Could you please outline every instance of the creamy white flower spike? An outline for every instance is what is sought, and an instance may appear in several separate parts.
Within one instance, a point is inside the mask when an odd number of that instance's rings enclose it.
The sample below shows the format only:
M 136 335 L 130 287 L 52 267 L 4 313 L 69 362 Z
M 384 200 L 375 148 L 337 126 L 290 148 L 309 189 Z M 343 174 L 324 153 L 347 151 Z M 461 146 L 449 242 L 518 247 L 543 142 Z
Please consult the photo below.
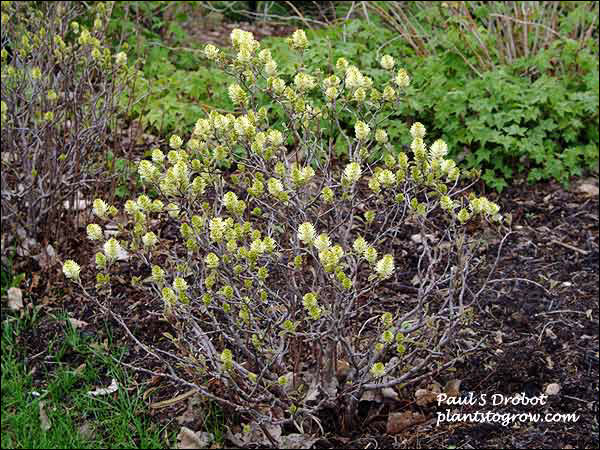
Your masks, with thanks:
M 420 122 L 416 122 L 410 127 L 410 132 L 413 138 L 418 138 L 423 139 L 426 133 L 426 130 L 424 126 Z
M 392 70 L 394 66 L 395 62 L 393 57 L 389 55 L 385 55 L 381 57 L 380 63 L 383 68 L 387 70 Z
M 315 239 L 314 244 L 314 246 L 320 251 L 322 251 L 326 249 L 331 246 L 331 242 L 330 239 L 326 233 L 322 233 Z
M 365 123 L 361 121 L 357 121 L 355 125 L 355 133 L 358 140 L 362 141 L 366 140 L 369 135 L 370 131 L 371 131 L 369 126 Z
M 394 262 L 392 254 L 386 254 L 378 261 L 376 265 L 375 270 L 380 277 L 380 278 L 384 279 L 388 278 L 393 274 L 394 270 Z
M 346 180 L 351 184 L 356 182 L 360 179 L 362 172 L 361 165 L 357 162 L 353 162 L 346 165 L 344 171 L 343 176 L 345 180 Z
M 106 256 L 110 260 L 116 260 L 122 251 L 122 249 L 119 243 L 115 238 L 111 238 L 103 244 L 103 249 Z
M 408 74 L 405 69 L 399 69 L 399 70 L 396 77 L 394 81 L 396 85 L 400 88 L 405 88 L 409 86 L 410 84 L 410 78 Z
M 447 154 L 448 153 L 448 149 L 447 145 L 443 140 L 439 139 L 438 138 L 431 146 L 430 151 L 430 155 L 432 159 L 440 159 L 444 158 Z
M 95 224 L 89 224 L 86 229 L 88 237 L 91 240 L 99 240 L 103 239 L 103 233 L 102 229 L 99 225 Z
M 75 261 L 71 260 L 66 260 L 63 265 L 63 272 L 65 276 L 69 279 L 74 280 L 78 280 L 79 278 L 80 271 L 80 267 Z
M 293 34 L 291 38 L 291 44 L 293 48 L 300 50 L 302 50 L 308 47 L 308 40 L 306 34 L 303 30 L 296 30 Z
M 316 231 L 313 225 L 309 222 L 305 222 L 299 226 L 298 231 L 298 239 L 304 243 L 308 245 L 313 243 L 316 235 Z
M 108 206 L 103 200 L 99 199 L 95 199 L 93 203 L 93 210 L 94 214 L 100 218 L 106 218 L 106 216 L 108 212 L 109 207 Z
M 213 60 L 217 59 L 219 55 L 219 49 L 213 45 L 212 44 L 208 44 L 204 49 L 204 54 L 208 59 Z
M 145 247 L 152 247 L 157 244 L 158 240 L 157 235 L 153 232 L 148 232 L 142 237 L 142 241 Z

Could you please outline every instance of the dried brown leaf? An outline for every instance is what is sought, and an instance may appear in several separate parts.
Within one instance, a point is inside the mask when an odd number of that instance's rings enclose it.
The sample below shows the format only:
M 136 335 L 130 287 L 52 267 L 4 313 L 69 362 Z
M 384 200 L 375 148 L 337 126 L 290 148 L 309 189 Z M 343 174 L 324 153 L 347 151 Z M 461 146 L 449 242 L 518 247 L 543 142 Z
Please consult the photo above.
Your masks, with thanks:
M 444 392 L 446 393 L 448 397 L 456 397 L 460 395 L 460 386 L 462 382 L 462 380 L 458 379 L 454 379 L 447 382 L 444 388 Z
M 195 432 L 186 427 L 182 427 L 177 437 L 177 449 L 203 449 L 208 448 L 210 444 L 214 441 L 214 437 L 212 433 L 204 432 Z
M 418 412 L 406 411 L 399 413 L 391 413 L 388 417 L 387 425 L 386 430 L 388 434 L 396 434 L 416 424 L 423 422 L 426 418 Z
M 51 423 L 46 412 L 45 407 L 45 402 L 41 401 L 39 403 L 39 412 L 40 424 L 42 431 L 46 432 L 47 431 L 51 428 Z
M 79 320 L 74 318 L 70 318 L 68 319 L 71 325 L 74 329 L 82 328 L 88 325 L 88 323 L 84 321 Z
M 559 394 L 561 387 L 558 383 L 551 383 L 546 387 L 545 394 L 549 396 L 554 396 Z
M 22 310 L 24 306 L 23 302 L 22 293 L 21 289 L 15 287 L 11 287 L 7 292 L 8 300 L 8 305 L 11 311 L 18 311 Z
M 113 378 L 111 384 L 106 388 L 98 388 L 93 391 L 89 391 L 88 394 L 94 396 L 98 396 L 107 395 L 116 392 L 118 389 L 118 385 L 117 380 Z
M 435 402 L 437 400 L 438 394 L 429 390 L 425 389 L 418 389 L 415 393 L 416 404 L 420 406 L 425 406 Z

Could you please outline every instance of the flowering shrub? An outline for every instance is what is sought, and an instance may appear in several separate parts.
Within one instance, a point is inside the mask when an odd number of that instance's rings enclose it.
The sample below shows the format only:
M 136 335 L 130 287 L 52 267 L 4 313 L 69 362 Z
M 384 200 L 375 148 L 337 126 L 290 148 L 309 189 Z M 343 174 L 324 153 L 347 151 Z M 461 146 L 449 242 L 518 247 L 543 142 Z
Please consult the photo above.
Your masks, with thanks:
M 123 52 L 113 55 L 103 44 L 104 30 L 111 13 L 112 3 L 97 2 L 91 10 L 93 25 L 88 29 L 77 21 L 84 13 L 81 2 L 7 2 L 2 2 L 1 56 L 2 160 L 2 216 L 3 232 L 16 226 L 22 227 L 31 236 L 42 230 L 55 235 L 56 229 L 49 228 L 56 225 L 64 210 L 63 206 L 67 200 L 71 209 L 76 209 L 80 200 L 78 196 L 89 189 L 94 177 L 91 168 L 94 153 L 101 155 L 109 138 L 109 124 L 116 118 L 118 93 L 125 89 L 130 73 L 126 65 L 127 55 Z
M 235 29 L 231 35 L 234 52 L 231 56 L 209 44 L 204 55 L 236 79 L 227 91 L 242 112 L 238 116 L 215 113 L 199 119 L 188 140 L 172 135 L 169 152 L 153 149 L 151 159 L 139 163 L 139 176 L 159 198 L 143 194 L 126 202 L 118 238 L 106 236 L 105 227 L 119 212 L 98 198 L 93 204 L 98 223 L 88 225 L 88 237 L 102 246 L 96 256 L 97 294 L 110 291 L 110 274 L 119 270 L 119 255 L 139 259 L 146 269 L 132 278 L 133 285 L 146 292 L 174 327 L 173 353 L 145 348 L 171 368 L 165 375 L 198 388 L 202 393 L 251 416 L 257 423 L 300 423 L 327 407 L 341 408 L 344 425 L 351 426 L 359 401 L 365 392 L 402 386 L 450 365 L 468 349 L 451 346 L 461 325 L 472 319 L 473 306 L 485 286 L 477 240 L 466 233 L 464 225 L 472 220 L 500 227 L 503 221 L 498 205 L 482 197 L 463 195 L 460 169 L 446 157 L 447 145 L 440 139 L 427 146 L 424 125 L 413 124 L 411 154 L 396 151 L 385 130 L 377 126 L 386 112 L 395 108 L 411 78 L 389 55 L 380 59 L 391 80 L 380 88 L 343 58 L 337 61 L 335 73 L 325 76 L 305 72 L 302 64 L 291 81 L 277 77 L 278 65 L 249 33 Z M 354 113 L 354 129 L 340 129 L 348 143 L 348 161 L 340 167 L 333 162 L 332 142 L 322 138 L 328 128 L 340 126 L 336 119 L 341 109 Z M 289 119 L 280 130 L 270 126 L 268 108 L 255 108 L 256 93 L 266 92 Z M 299 29 L 288 41 L 301 57 L 309 42 Z M 79 265 L 67 260 L 63 273 L 81 285 Z M 408 232 L 420 243 L 416 254 L 408 254 L 402 247 Z M 323 99 L 321 107 L 306 100 L 308 91 L 320 91 Z M 165 221 L 176 226 L 179 236 L 159 225 Z M 235 173 L 227 175 L 227 167 L 235 167 Z

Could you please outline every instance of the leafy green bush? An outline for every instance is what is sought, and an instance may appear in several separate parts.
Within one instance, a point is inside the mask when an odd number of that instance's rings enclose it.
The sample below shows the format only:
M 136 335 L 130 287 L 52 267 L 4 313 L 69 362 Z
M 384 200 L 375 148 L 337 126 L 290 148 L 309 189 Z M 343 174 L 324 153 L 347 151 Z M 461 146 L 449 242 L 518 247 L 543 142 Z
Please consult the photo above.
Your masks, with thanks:
M 593 168 L 598 162 L 598 62 L 592 55 L 582 55 L 583 62 L 592 66 L 583 78 L 573 79 L 553 77 L 544 73 L 534 81 L 511 72 L 508 68 L 484 73 L 481 78 L 473 78 L 458 72 L 459 62 L 450 63 L 452 56 L 427 58 L 420 67 L 414 69 L 415 89 L 421 92 L 411 96 L 406 105 L 402 105 L 401 114 L 410 115 L 420 111 L 432 120 L 426 122 L 434 133 L 447 139 L 455 158 L 464 159 L 468 167 L 484 169 L 483 180 L 500 192 L 515 175 L 526 173 L 528 181 L 555 179 L 565 183 L 571 175 L 581 175 L 583 170 Z
M 303 424 L 329 407 L 342 411 L 340 427 L 352 428 L 364 392 L 391 388 L 416 381 L 431 371 L 450 367 L 467 347 L 452 345 L 462 324 L 470 322 L 474 306 L 489 280 L 482 265 L 481 237 L 466 234 L 464 224 L 472 220 L 502 228 L 499 206 L 482 197 L 466 196 L 459 182 L 461 172 L 447 156 L 448 147 L 441 139 L 427 147 L 424 126 L 416 121 L 411 127 L 411 156 L 397 149 L 381 124 L 381 116 L 397 109 L 411 78 L 388 54 L 379 60 L 387 79 L 379 85 L 341 57 L 330 75 L 311 73 L 301 62 L 309 42 L 300 30 L 287 42 L 301 57 L 290 83 L 279 77 L 279 66 L 250 34 L 236 29 L 232 35 L 234 53 L 230 56 L 209 44 L 204 53 L 235 80 L 228 87 L 229 97 L 243 112 L 237 115 L 213 113 L 198 120 L 187 142 L 173 134 L 167 156 L 159 149 L 152 150 L 152 160 L 142 160 L 137 171 L 150 188 L 161 195 L 153 201 L 145 193 L 124 203 L 126 222 L 118 224 L 119 236 L 107 238 L 102 224 L 88 225 L 88 236 L 102 248 L 96 255 L 96 292 L 87 292 L 80 276 L 81 267 L 74 261 L 66 261 L 62 270 L 91 298 L 110 311 L 112 277 L 122 269 L 133 274 L 132 285 L 144 292 L 150 307 L 163 313 L 173 328 L 171 352 L 154 348 L 152 343 L 142 343 L 148 352 L 170 368 L 165 376 L 198 389 L 203 394 L 248 415 L 255 425 Z M 267 95 L 287 118 L 277 129 L 269 121 L 268 107 L 259 107 L 259 95 Z M 97 198 L 93 211 L 103 225 L 120 215 L 118 209 Z M 347 142 L 346 164 L 336 165 L 332 128 Z M 402 237 L 414 233 L 421 243 L 415 255 L 402 249 Z M 343 110 L 353 118 L 350 130 L 341 125 L 338 118 Z M 235 166 L 237 173 L 226 177 L 224 167 Z M 318 105 L 310 97 L 320 96 Z

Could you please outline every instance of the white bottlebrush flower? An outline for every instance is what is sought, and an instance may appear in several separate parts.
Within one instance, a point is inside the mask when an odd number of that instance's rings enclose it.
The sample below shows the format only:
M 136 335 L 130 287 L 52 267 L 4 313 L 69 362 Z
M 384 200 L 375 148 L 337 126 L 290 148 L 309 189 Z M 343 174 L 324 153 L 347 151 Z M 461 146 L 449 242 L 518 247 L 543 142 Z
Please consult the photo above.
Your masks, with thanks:
M 213 45 L 212 44 L 208 44 L 204 49 L 204 54 L 206 58 L 210 60 L 214 60 L 218 57 L 219 53 L 219 49 Z
M 307 221 L 299 226 L 298 231 L 298 239 L 304 243 L 308 245 L 312 244 L 314 242 L 316 234 L 316 230 L 312 224 Z
M 281 193 L 284 189 L 283 185 L 280 180 L 274 178 L 270 178 L 267 183 L 267 187 L 270 194 L 274 196 L 276 196 Z
M 384 169 L 379 172 L 377 176 L 377 181 L 383 186 L 388 188 L 392 186 L 396 182 L 396 178 L 393 172 L 388 169 Z
M 465 208 L 463 208 L 458 212 L 457 217 L 457 218 L 461 224 L 463 224 L 469 220 L 471 216 L 471 215 L 467 209 Z
M 108 259 L 113 260 L 117 259 L 120 254 L 122 253 L 122 249 L 119 243 L 114 237 L 104 243 L 103 249 L 105 254 Z
M 326 100 L 332 101 L 336 99 L 339 93 L 338 88 L 336 87 L 328 87 L 325 92 L 325 97 L 328 99 Z
M 169 203 L 166 208 L 168 213 L 171 218 L 176 219 L 179 215 L 180 209 L 178 205 L 174 203 Z
M 345 58 L 341 57 L 336 62 L 336 69 L 341 71 L 345 71 L 348 68 L 349 64 L 347 60 Z
M 375 137 L 376 141 L 380 144 L 384 144 L 388 142 L 389 139 L 386 131 L 382 129 L 377 129 L 375 133 Z
M 272 59 L 265 63 L 264 69 L 267 76 L 275 76 L 277 73 L 277 64 L 274 59 L 273 61 Z
M 315 172 L 313 168 L 309 166 L 305 167 L 304 167 L 301 172 L 303 182 L 308 182 L 315 174 Z
M 232 211 L 236 208 L 238 200 L 238 199 L 237 195 L 233 192 L 229 191 L 224 195 L 223 199 L 223 203 L 226 208 L 228 211 Z
M 231 40 L 234 48 L 246 47 L 256 49 L 258 42 L 254 38 L 252 33 L 244 30 L 238 29 L 234 29 L 230 35 Z
M 158 239 L 155 233 L 152 232 L 148 232 L 142 237 L 142 241 L 145 247 L 153 247 L 158 241 Z
M 254 239 L 250 246 L 250 251 L 251 251 L 259 255 L 261 255 L 266 251 L 266 247 L 264 243 L 261 239 Z
M 315 239 L 314 244 L 314 246 L 320 251 L 322 251 L 330 247 L 331 243 L 330 239 L 326 233 L 322 233 Z
M 268 131 L 267 135 L 267 139 L 270 144 L 271 145 L 276 148 L 280 147 L 283 143 L 284 137 L 283 139 L 283 134 L 278 130 L 273 129 Z
M 156 167 L 150 161 L 146 160 L 142 160 L 139 164 L 138 169 L 138 173 L 143 182 L 147 180 L 151 181 L 155 180 L 158 174 Z
M 361 88 L 356 89 L 353 95 L 353 100 L 359 103 L 365 102 L 364 101 L 366 97 L 366 93 L 365 89 L 361 87 Z
M 383 91 L 382 96 L 383 100 L 387 102 L 391 102 L 395 100 L 396 98 L 396 91 L 390 86 L 386 86 Z
M 228 87 L 228 93 L 230 98 L 235 105 L 244 105 L 247 100 L 247 94 L 239 84 L 233 84 Z
M 116 54 L 115 55 L 115 59 L 116 65 L 121 66 L 126 64 L 127 62 L 127 54 L 124 52 L 120 52 Z
M 210 122 L 206 119 L 201 118 L 196 121 L 194 129 L 193 134 L 203 139 L 205 139 L 209 137 L 209 136 L 212 132 L 212 128 Z
M 484 208 L 487 215 L 494 217 L 498 214 L 500 210 L 500 206 L 499 205 L 495 203 L 487 200 Z
M 157 283 L 161 283 L 164 282 L 165 276 L 165 272 L 160 266 L 154 265 L 152 267 L 152 280 Z
M 184 278 L 178 277 L 174 279 L 173 285 L 174 289 L 178 292 L 181 293 L 185 292 L 188 288 L 188 285 Z
M 275 77 L 270 77 L 268 80 L 268 86 L 276 93 L 274 94 L 280 95 L 285 91 L 286 87 L 285 81 L 283 79 Z
M 210 235 L 211 240 L 215 241 L 219 241 L 222 239 L 225 232 L 227 228 L 227 224 L 221 217 L 216 217 L 211 219 L 209 223 Z
M 371 375 L 375 378 L 379 378 L 385 374 L 385 367 L 384 363 L 380 362 L 378 362 L 374 364 L 370 370 Z
M 172 149 L 176 150 L 180 148 L 182 146 L 183 142 L 181 138 L 177 135 L 172 135 L 169 141 L 169 144 Z
M 166 287 L 162 289 L 162 296 L 165 303 L 172 305 L 176 303 L 176 297 L 177 299 L 175 292 L 170 288 Z
M 208 268 L 211 269 L 216 269 L 219 265 L 219 258 L 216 254 L 211 252 L 212 253 L 207 254 L 205 258 L 205 262 Z
M 367 261 L 371 264 L 374 264 L 377 258 L 378 253 L 376 249 L 373 247 L 369 246 L 364 250 L 363 255 Z
M 152 157 L 152 162 L 159 164 L 163 163 L 165 156 L 161 150 L 157 148 L 156 148 L 152 150 L 151 158 Z
M 266 63 L 272 60 L 272 55 L 270 49 L 262 49 L 258 54 L 258 58 L 261 63 Z
M 355 133 L 358 140 L 362 141 L 366 140 L 371 130 L 367 124 L 361 121 L 357 121 L 355 125 Z
M 348 89 L 353 90 L 363 87 L 366 87 L 365 77 L 356 66 L 350 66 L 346 69 L 345 76 L 345 84 Z
M 408 87 L 410 83 L 410 78 L 407 73 L 405 69 L 399 69 L 399 70 L 396 77 L 394 81 L 398 87 L 403 88 Z
M 393 69 L 395 62 L 393 57 L 389 55 L 385 55 L 381 57 L 380 63 L 381 65 L 384 69 L 389 70 Z
M 426 133 L 426 130 L 424 126 L 420 122 L 416 122 L 411 126 L 410 131 L 411 134 L 414 139 L 418 138 L 423 139 Z
M 247 116 L 239 116 L 234 123 L 234 129 L 238 135 L 243 136 L 249 138 L 255 135 L 256 129 L 255 125 L 252 122 Z
M 448 174 L 451 171 L 456 167 L 456 164 L 454 160 L 449 159 L 445 159 L 441 162 L 440 166 L 441 170 L 444 174 Z
M 316 84 L 315 78 L 302 72 L 299 72 L 294 78 L 294 84 L 299 91 L 303 92 L 308 91 L 314 88 Z
M 355 240 L 353 244 L 353 248 L 355 252 L 361 255 L 363 255 L 366 250 L 368 247 L 368 245 L 365 239 L 361 236 L 360 236 L 355 239 Z
M 80 266 L 75 262 L 72 260 L 66 260 L 63 265 L 63 272 L 64 274 L 68 279 L 77 280 L 79 279 L 80 270 Z
M 442 209 L 448 211 L 452 211 L 455 207 L 455 203 L 449 196 L 445 195 L 440 198 L 440 205 Z
M 108 206 L 103 200 L 99 199 L 95 199 L 93 203 L 93 213 L 100 218 L 105 218 L 109 208 Z
M 394 270 L 394 262 L 392 254 L 386 254 L 378 261 L 375 267 L 375 270 L 380 277 L 380 278 L 384 279 L 388 278 L 393 274 Z
M 308 45 L 308 40 L 306 34 L 303 30 L 296 30 L 293 34 L 291 38 L 291 44 L 293 48 L 301 50 L 305 49 Z
M 368 185 L 371 190 L 372 191 L 376 194 L 379 194 L 381 190 L 381 184 L 377 178 L 375 177 L 371 177 L 369 180 Z
M 323 87 L 326 89 L 332 87 L 338 87 L 340 84 L 341 80 L 335 75 L 331 75 L 323 80 Z
M 347 165 L 344 170 L 343 177 L 351 184 L 356 182 L 360 179 L 362 172 L 360 164 L 356 162 L 352 162 Z
M 444 158 L 447 154 L 448 153 L 448 149 L 447 145 L 443 140 L 439 139 L 438 138 L 431 146 L 430 151 L 430 155 L 432 159 L 440 159 Z
M 101 240 L 103 237 L 103 233 L 102 229 L 99 225 L 95 224 L 89 224 L 86 229 L 88 237 L 91 240 Z

